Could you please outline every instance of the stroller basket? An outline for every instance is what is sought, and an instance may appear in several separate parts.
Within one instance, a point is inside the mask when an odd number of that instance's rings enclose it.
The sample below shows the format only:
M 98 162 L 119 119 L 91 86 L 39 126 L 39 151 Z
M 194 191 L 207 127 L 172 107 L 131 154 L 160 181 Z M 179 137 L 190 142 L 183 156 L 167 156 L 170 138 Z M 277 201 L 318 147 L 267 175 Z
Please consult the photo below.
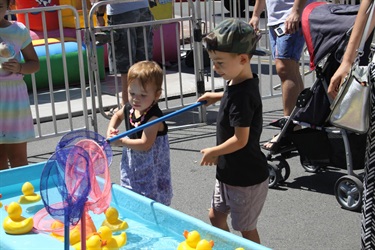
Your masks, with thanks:
M 342 169 L 346 169 L 347 165 L 345 156 L 346 152 L 341 133 L 331 132 L 327 132 L 323 130 L 319 130 L 307 128 L 295 131 L 290 134 L 290 138 L 297 149 L 300 156 L 301 165 L 309 165 L 319 167 L 331 166 Z M 353 170 L 363 169 L 364 165 L 366 135 L 359 135 L 352 133 L 348 135 L 350 147 L 349 151 L 352 156 L 352 162 Z
M 326 133 L 323 131 L 309 128 L 305 128 L 300 130 L 294 131 L 288 135 L 297 149 L 300 156 L 300 160 L 302 165 L 312 165 L 321 167 L 325 167 L 330 165 L 330 161 L 331 149 L 330 143 Z

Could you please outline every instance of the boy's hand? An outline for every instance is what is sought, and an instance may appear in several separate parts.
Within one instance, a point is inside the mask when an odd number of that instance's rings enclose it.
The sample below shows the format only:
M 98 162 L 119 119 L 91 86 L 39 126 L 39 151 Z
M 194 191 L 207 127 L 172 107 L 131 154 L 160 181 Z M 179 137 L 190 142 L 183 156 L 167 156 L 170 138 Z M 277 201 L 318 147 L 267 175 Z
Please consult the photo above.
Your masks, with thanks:
M 219 93 L 207 92 L 197 99 L 197 102 L 203 101 L 207 101 L 208 102 L 204 105 L 207 106 L 211 105 L 213 104 L 221 99 L 223 94 L 222 92 Z
M 201 150 L 201 152 L 203 155 L 200 165 L 203 166 L 205 165 L 206 166 L 216 165 L 218 161 L 218 156 L 215 156 L 213 151 L 212 148 L 208 148 Z

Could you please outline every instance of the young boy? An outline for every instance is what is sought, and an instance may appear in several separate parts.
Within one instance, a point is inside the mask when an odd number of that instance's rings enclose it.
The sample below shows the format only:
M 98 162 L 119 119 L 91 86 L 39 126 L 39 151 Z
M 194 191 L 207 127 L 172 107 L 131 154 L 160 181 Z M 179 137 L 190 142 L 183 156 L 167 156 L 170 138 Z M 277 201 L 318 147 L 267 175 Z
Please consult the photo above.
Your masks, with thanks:
M 216 165 L 216 183 L 212 199 L 212 203 L 209 215 L 212 225 L 228 231 L 227 216 L 231 212 L 232 228 L 241 232 L 243 237 L 260 244 L 260 239 L 256 227 L 258 218 L 266 198 L 268 190 L 268 178 L 269 174 L 266 159 L 260 148 L 260 137 L 262 130 L 262 103 L 259 88 L 259 78 L 251 72 L 250 61 L 252 55 L 264 55 L 255 49 L 256 44 L 260 37 L 249 24 L 237 19 L 227 19 L 222 22 L 210 33 L 204 39 L 210 58 L 213 62 L 213 69 L 227 81 L 227 87 L 223 93 L 208 92 L 201 96 L 198 101 L 207 100 L 207 106 L 221 100 L 217 121 L 217 146 L 200 150 L 203 155 L 200 165 Z

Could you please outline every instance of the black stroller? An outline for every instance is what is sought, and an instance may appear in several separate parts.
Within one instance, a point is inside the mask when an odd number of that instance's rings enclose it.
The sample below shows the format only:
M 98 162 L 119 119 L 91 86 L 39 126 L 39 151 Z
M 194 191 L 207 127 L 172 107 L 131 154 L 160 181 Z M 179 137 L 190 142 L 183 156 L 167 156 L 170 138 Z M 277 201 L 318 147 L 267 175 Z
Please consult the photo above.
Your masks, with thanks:
M 290 168 L 285 159 L 292 157 L 298 154 L 303 168 L 309 172 L 317 172 L 323 168 L 330 166 L 347 170 L 347 175 L 341 177 L 335 182 L 334 192 L 337 200 L 342 207 L 349 210 L 356 211 L 362 207 L 362 176 L 355 174 L 354 170 L 364 169 L 364 165 L 366 138 L 366 134 L 358 135 L 332 126 L 327 121 L 330 111 L 330 100 L 327 94 L 327 89 L 332 76 L 338 68 L 351 32 L 359 6 L 334 4 L 323 2 L 316 2 L 306 6 L 302 16 L 302 27 L 310 57 L 310 68 L 316 72 L 316 80 L 311 87 L 304 90 L 300 94 L 295 108 L 289 118 L 283 118 L 272 124 L 281 127 L 280 136 L 267 155 L 269 165 L 270 177 L 269 187 L 275 187 L 286 180 L 290 173 Z M 368 54 L 361 57 L 367 66 L 368 60 Z M 303 128 L 294 132 L 293 127 L 298 124 Z M 371 41 L 367 41 L 366 49 Z

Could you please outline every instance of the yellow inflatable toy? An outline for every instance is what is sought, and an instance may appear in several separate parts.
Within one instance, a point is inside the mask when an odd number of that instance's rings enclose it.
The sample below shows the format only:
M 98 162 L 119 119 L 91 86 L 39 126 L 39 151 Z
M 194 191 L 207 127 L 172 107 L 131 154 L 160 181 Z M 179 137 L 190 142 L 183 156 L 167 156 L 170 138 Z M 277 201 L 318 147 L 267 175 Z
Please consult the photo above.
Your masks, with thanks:
M 21 216 L 22 212 L 22 209 L 20 205 L 16 202 L 11 202 L 7 207 L 6 212 L 7 210 L 8 216 L 4 219 L 3 223 L 3 227 L 6 233 L 11 234 L 19 235 L 20 234 L 25 234 L 31 231 L 33 227 L 33 218 L 25 218 Z
M 117 250 L 126 244 L 127 240 L 127 237 L 125 232 L 123 232 L 119 235 L 114 236 L 113 237 L 112 232 L 109 227 L 105 226 L 103 226 L 98 229 L 97 233 L 100 237 L 102 241 L 102 250 Z
M 204 240 L 206 239 L 201 240 L 200 234 L 196 230 L 189 232 L 185 230 L 183 234 L 186 240 L 180 243 L 177 249 L 178 250 L 212 250 L 213 245 L 214 247 L 214 243 L 211 239 L 211 241 Z
M 19 202 L 19 203 L 24 204 L 32 203 L 41 200 L 41 196 L 38 194 L 34 193 L 34 186 L 29 182 L 25 182 L 22 187 L 22 191 L 23 195 L 20 197 Z
M 128 223 L 119 219 L 119 214 L 117 209 L 113 207 L 108 207 L 108 208 L 105 212 L 106 219 L 103 221 L 102 226 L 106 226 L 110 228 L 112 232 L 120 231 L 122 230 L 126 230 L 128 227 Z

